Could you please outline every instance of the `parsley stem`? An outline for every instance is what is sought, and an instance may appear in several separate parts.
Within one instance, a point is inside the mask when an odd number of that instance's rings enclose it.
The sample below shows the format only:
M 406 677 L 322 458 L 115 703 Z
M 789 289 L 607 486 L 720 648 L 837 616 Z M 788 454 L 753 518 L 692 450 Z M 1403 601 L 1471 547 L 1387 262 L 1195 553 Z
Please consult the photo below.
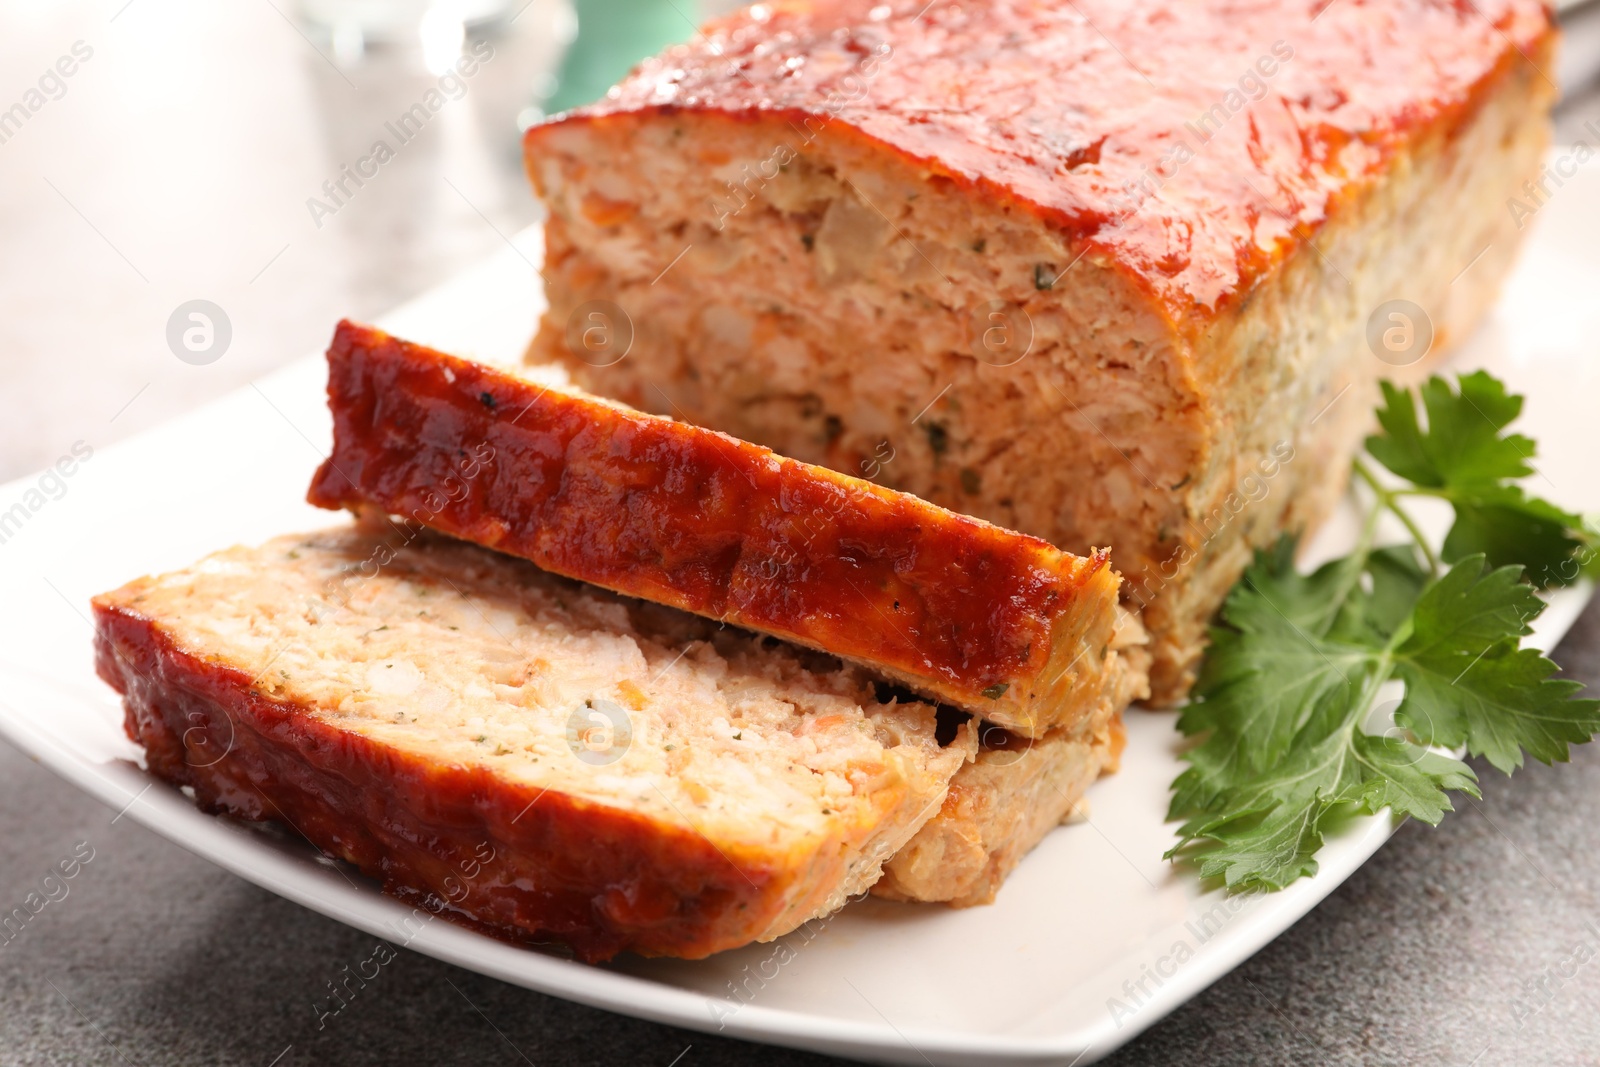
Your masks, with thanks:
M 1376 530 L 1380 509 L 1375 507 L 1369 510 L 1356 545 L 1345 559 L 1358 561 L 1346 569 L 1346 577 L 1330 598 L 1330 602 L 1341 605 L 1345 603 L 1358 584 L 1365 569 L 1375 542 Z
M 1437 578 L 1440 568 L 1440 562 L 1417 523 L 1399 503 L 1399 493 L 1383 486 L 1362 460 L 1358 457 L 1352 461 L 1354 471 L 1373 490 L 1378 505 L 1393 514 L 1408 530 L 1427 563 L 1430 575 Z
M 1344 578 L 1329 593 L 1328 602 L 1335 605 L 1344 605 L 1360 582 L 1375 542 L 1377 521 L 1381 509 L 1375 507 L 1368 510 L 1356 544 L 1345 558 Z

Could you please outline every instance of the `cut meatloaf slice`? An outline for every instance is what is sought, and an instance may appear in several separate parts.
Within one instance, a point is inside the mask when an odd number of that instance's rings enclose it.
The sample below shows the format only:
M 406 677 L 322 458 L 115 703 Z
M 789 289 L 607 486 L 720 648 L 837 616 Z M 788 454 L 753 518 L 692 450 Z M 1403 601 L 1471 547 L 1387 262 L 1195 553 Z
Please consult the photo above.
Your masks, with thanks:
M 1007 875 L 1051 830 L 1069 818 L 1086 790 L 1101 774 L 1115 771 L 1125 737 L 1120 712 L 1094 732 L 1057 731 L 1040 739 L 1021 738 L 994 728 L 985 731 L 977 760 L 959 771 L 938 814 L 886 865 L 882 879 L 872 889 L 874 895 L 901 901 L 943 902 L 958 907 L 990 904 Z
M 540 386 L 502 370 L 456 358 L 345 322 L 328 352 L 335 447 L 310 487 L 310 502 L 326 507 L 373 508 L 532 561 L 546 570 L 776 636 L 868 666 L 916 691 L 1032 737 L 1102 715 L 1128 666 L 1110 646 L 1120 584 L 1102 551 L 1083 557 L 856 478 L 785 458 L 722 434 L 580 394 Z
M 941 747 L 931 705 L 878 700 L 868 677 L 838 661 L 574 583 L 476 547 L 426 536 L 410 545 L 386 532 L 347 528 L 221 552 L 184 571 L 139 580 L 95 599 L 98 672 L 124 694 L 127 733 L 145 748 L 151 772 L 193 790 L 201 806 L 247 818 L 282 820 L 322 849 L 383 880 L 388 891 L 502 936 L 563 941 L 588 960 L 624 951 L 694 958 L 784 933 L 872 886 L 883 864 L 939 807 L 952 775 L 975 750 L 968 726 Z
M 1052 829 L 1071 818 L 1089 786 L 1101 775 L 1116 771 L 1125 740 L 1120 709 L 1147 695 L 1145 635 L 1135 618 L 1124 615 L 1112 645 L 1134 664 L 1105 702 L 1108 712 L 1073 728 L 1054 731 L 1039 739 L 1028 739 L 992 726 L 980 726 L 978 758 L 958 770 L 940 810 L 885 867 L 883 877 L 873 888 L 874 895 L 902 901 L 942 902 L 958 907 L 990 904 L 1009 873 Z
M 1538 173 L 1555 86 L 1546 75 L 1555 35 L 1540 0 L 1206 0 L 1145 4 L 1111 0 L 929 4 L 921 0 L 799 0 L 749 7 L 641 66 L 603 100 L 528 130 L 527 170 L 548 207 L 545 315 L 529 358 L 562 361 L 582 386 L 846 471 L 885 453 L 881 482 L 1061 545 L 1109 544 L 1152 634 L 1156 698 L 1170 702 L 1189 688 L 1208 620 L 1257 547 L 1317 522 L 1337 495 L 1373 405 L 1375 377 L 1422 355 L 1429 319 L 1436 350 L 1466 335 L 1491 301 L 1520 237 L 1506 200 Z

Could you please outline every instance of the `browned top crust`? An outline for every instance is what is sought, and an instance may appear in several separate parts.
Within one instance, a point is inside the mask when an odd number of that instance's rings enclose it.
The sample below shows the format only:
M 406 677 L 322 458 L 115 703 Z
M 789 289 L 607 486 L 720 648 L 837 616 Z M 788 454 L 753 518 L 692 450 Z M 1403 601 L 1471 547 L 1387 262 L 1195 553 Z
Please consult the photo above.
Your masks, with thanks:
M 1029 735 L 1074 722 L 1097 708 L 1106 670 L 1119 669 L 1107 649 L 1115 628 L 1118 579 L 1102 550 L 1085 557 L 859 479 L 789 459 L 732 437 L 587 396 L 559 390 L 344 322 L 329 348 L 329 400 L 335 427 L 334 451 L 311 483 L 309 501 L 327 508 L 377 508 L 458 537 L 525 558 L 549 571 L 791 640 L 871 667 L 918 691 Z
M 798 147 L 820 135 L 865 139 L 941 178 L 1035 215 L 1134 278 L 1178 325 L 1202 326 L 1302 243 L 1331 213 L 1425 129 L 1452 129 L 1509 66 L 1527 62 L 1554 28 L 1541 0 L 1184 0 L 1180 3 L 1134 3 L 1127 0 L 894 0 L 781 0 L 758 4 L 710 25 L 692 41 L 644 62 L 604 100 L 528 130 L 527 148 L 534 155 L 544 132 L 557 125 L 687 111 L 782 121 Z

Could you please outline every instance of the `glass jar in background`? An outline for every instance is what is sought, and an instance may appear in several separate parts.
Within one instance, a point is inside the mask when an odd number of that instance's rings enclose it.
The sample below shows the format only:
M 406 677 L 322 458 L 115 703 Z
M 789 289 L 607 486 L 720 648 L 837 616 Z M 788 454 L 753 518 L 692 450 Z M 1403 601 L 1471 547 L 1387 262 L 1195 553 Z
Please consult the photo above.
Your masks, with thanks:
M 335 62 L 346 67 L 358 65 L 370 49 L 416 50 L 429 73 L 441 74 L 458 59 L 468 31 L 488 28 L 516 17 L 516 0 L 299 0 L 298 14 L 309 34 L 326 42 Z
M 510 24 L 536 3 L 558 8 L 558 17 L 546 21 L 552 45 L 562 49 L 562 59 L 555 71 L 529 72 L 530 105 L 518 115 L 524 128 L 550 114 L 597 100 L 642 59 L 695 35 L 702 20 L 738 8 L 737 0 L 298 0 L 298 13 L 305 30 L 342 67 L 356 67 L 377 50 L 396 58 L 403 52 L 416 52 L 428 73 L 441 74 L 457 60 L 466 37 L 492 34 Z

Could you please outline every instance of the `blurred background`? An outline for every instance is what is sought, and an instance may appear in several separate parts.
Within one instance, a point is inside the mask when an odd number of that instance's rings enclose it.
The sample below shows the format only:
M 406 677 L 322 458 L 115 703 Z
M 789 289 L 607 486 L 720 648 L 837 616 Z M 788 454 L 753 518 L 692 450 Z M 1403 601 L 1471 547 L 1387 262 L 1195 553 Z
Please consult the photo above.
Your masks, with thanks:
M 341 315 L 371 319 L 504 246 L 540 216 L 521 169 L 518 131 L 545 112 L 595 99 L 637 59 L 690 34 L 714 8 L 692 0 L 114 0 L 76 3 L 18 0 L 0 5 L 0 302 L 0 482 L 40 468 L 80 438 L 108 444 L 235 388 L 324 344 Z M 209 300 L 227 317 L 232 337 L 221 356 L 200 366 L 175 359 L 167 341 L 167 322 L 179 304 Z M 417 103 L 428 121 L 396 124 Z M 393 157 L 373 158 L 380 139 Z

